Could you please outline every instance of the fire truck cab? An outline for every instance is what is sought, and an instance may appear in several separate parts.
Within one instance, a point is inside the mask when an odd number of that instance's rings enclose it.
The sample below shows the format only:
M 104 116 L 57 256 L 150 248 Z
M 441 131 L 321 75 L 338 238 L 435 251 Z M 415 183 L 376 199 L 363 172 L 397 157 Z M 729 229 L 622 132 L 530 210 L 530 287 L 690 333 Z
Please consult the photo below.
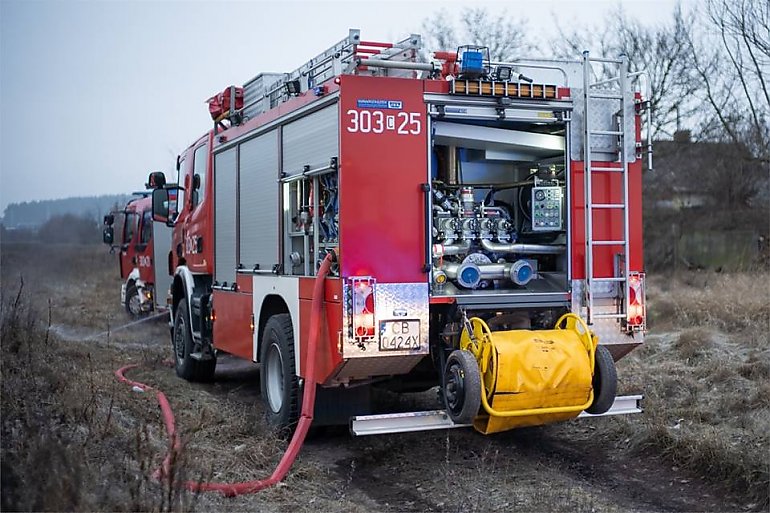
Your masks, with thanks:
M 393 43 L 363 41 L 358 30 L 290 73 L 260 73 L 241 88 L 233 87 L 208 100 L 215 127 L 180 154 L 179 213 L 168 219 L 169 188 L 159 188 L 153 194 L 154 217 L 173 226 L 170 322 L 177 374 L 189 380 L 211 379 L 219 352 L 261 363 L 261 385 L 268 418 L 278 428 L 296 423 L 301 387 L 317 383 L 316 423 L 352 420 L 353 433 L 368 434 L 472 425 L 485 433 L 590 414 L 639 412 L 639 396 L 616 398 L 615 361 L 643 342 L 645 320 L 641 209 L 642 137 L 642 117 L 646 106 L 624 57 L 594 60 L 587 53 L 574 61 L 524 60 L 512 63 L 492 62 L 485 47 L 468 46 L 422 58 L 420 35 Z M 438 385 L 443 408 L 422 412 L 374 414 L 371 401 L 372 386 L 402 392 L 425 390 Z M 320 342 L 316 354 L 307 354 L 315 280 L 324 279 Z M 318 278 L 316 274 L 326 258 L 334 260 L 329 276 Z M 314 374 L 307 376 L 308 358 L 314 359 Z

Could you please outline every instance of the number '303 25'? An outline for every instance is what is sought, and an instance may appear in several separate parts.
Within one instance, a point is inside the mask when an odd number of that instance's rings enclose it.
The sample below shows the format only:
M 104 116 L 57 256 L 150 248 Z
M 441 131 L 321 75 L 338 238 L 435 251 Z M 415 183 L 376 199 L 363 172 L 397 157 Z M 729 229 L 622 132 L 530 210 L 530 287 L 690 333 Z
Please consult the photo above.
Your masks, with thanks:
M 347 132 L 373 133 L 378 134 L 388 131 L 392 131 L 400 135 L 420 135 L 422 128 L 421 113 L 407 112 L 400 112 L 392 114 L 387 114 L 382 111 L 376 110 L 359 110 L 351 109 L 346 112 L 348 119 Z

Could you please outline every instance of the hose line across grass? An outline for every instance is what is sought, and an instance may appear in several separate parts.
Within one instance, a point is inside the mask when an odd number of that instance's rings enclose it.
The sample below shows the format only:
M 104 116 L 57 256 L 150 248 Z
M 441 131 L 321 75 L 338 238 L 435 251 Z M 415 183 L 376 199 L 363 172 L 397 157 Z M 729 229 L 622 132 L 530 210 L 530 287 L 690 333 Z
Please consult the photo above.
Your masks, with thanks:
M 316 383 L 314 378 L 315 358 L 320 330 L 320 323 L 323 304 L 325 278 L 331 267 L 334 257 L 333 253 L 329 253 L 319 268 L 314 285 L 310 326 L 310 334 L 307 353 L 301 416 L 287 449 L 279 463 L 271 475 L 265 479 L 231 483 L 213 483 L 187 480 L 177 484 L 192 492 L 219 492 L 228 497 L 253 493 L 275 485 L 284 479 L 296 459 L 303 444 L 312 421 L 316 391 Z M 180 437 L 177 432 L 174 413 L 165 394 L 143 383 L 129 379 L 124 373 L 140 366 L 137 364 L 129 364 L 115 371 L 118 380 L 143 391 L 154 391 L 161 410 L 164 424 L 171 448 L 166 455 L 160 468 L 153 473 L 153 477 L 159 480 L 170 475 L 174 457 L 181 447 Z

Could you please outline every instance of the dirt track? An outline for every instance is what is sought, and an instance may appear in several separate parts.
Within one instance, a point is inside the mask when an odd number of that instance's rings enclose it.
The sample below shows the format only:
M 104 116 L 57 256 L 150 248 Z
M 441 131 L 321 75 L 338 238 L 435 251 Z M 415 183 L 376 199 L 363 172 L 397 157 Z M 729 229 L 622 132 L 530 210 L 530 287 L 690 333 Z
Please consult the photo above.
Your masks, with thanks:
M 197 510 L 360 511 L 485 511 L 497 510 L 666 511 L 727 511 L 758 507 L 690 472 L 681 471 L 656 454 L 633 451 L 629 439 L 619 436 L 618 418 L 584 419 L 547 427 L 518 430 L 489 437 L 462 429 L 353 439 L 345 429 L 324 431 L 306 444 L 288 479 L 281 486 L 256 495 L 227 499 L 213 493 L 195 498 Z M 179 430 L 186 442 L 184 471 L 189 479 L 249 480 L 266 476 L 280 456 L 283 443 L 270 434 L 262 420 L 257 366 L 225 357 L 219 363 L 214 384 L 191 384 L 178 379 L 162 361 L 170 355 L 168 332 L 163 318 L 123 330 L 115 330 L 128 320 L 118 302 L 117 265 L 102 248 L 86 248 L 92 254 L 86 266 L 71 265 L 69 274 L 34 275 L 35 260 L 25 257 L 25 248 L 3 247 L 3 288 L 14 288 L 17 274 L 24 273 L 26 286 L 43 308 L 51 295 L 53 335 L 88 355 L 98 365 L 96 384 L 114 395 L 114 422 L 127 433 L 146 425 L 155 463 L 161 458 L 165 443 L 157 409 L 150 397 L 115 386 L 112 372 L 117 366 L 132 362 L 143 363 L 131 376 L 164 390 L 176 411 Z

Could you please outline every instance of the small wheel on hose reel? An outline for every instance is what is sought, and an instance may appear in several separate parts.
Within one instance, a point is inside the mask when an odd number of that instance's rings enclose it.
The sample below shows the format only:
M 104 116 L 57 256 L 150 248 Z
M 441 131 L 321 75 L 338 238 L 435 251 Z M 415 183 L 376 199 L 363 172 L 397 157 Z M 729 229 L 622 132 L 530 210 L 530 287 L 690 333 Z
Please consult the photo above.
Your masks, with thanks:
M 449 355 L 444 369 L 443 384 L 443 396 L 447 412 L 451 419 L 458 424 L 470 424 L 478 413 L 481 406 L 481 376 L 477 361 L 470 351 L 462 350 L 455 350 Z
M 606 347 L 600 345 L 596 347 L 594 373 L 592 384 L 594 393 L 593 403 L 585 411 L 590 414 L 602 414 L 607 412 L 613 405 L 617 391 L 617 377 L 614 359 Z

